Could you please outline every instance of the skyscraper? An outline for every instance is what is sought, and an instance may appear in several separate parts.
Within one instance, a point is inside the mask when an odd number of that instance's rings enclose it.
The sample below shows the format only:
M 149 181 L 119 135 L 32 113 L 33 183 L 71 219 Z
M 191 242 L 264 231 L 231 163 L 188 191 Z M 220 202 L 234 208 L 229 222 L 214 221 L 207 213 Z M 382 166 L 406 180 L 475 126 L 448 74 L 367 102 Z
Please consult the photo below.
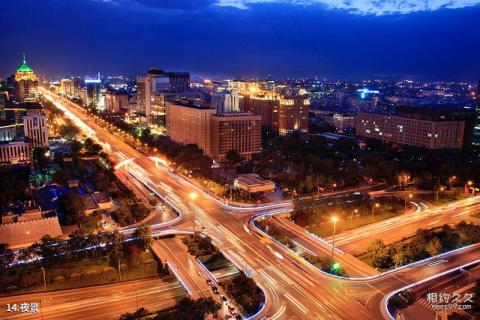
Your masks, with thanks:
M 239 112 L 239 96 L 236 90 L 227 91 L 229 90 L 222 90 L 224 91 L 217 92 L 212 94 L 212 98 L 211 103 L 212 108 L 217 109 L 218 114 L 228 113 Z
M 308 131 L 308 108 L 310 103 L 309 99 L 303 96 L 291 96 L 291 97 L 280 98 L 279 115 L 279 135 L 286 135 L 296 131 L 298 132 L 307 133 Z
M 30 99 L 34 98 L 37 91 L 38 82 L 35 74 L 31 68 L 27 65 L 26 60 L 25 53 L 23 59 L 23 63 L 18 69 L 15 75 L 14 89 L 15 93 L 16 100 L 22 102 L 26 100 L 26 99 Z
M 86 103 L 87 107 L 97 109 L 99 109 L 103 107 L 101 97 L 101 82 L 100 75 L 99 72 L 96 78 L 92 77 L 86 77 L 85 79 L 86 93 Z
M 477 84 L 476 97 L 476 116 L 474 134 L 474 144 L 476 145 L 480 145 L 480 77 Z
M 175 94 L 186 92 L 189 88 L 189 84 L 190 78 L 189 73 L 179 72 L 165 72 L 164 70 L 156 68 L 152 68 L 147 72 L 146 76 L 141 77 L 137 77 L 137 111 L 145 114 L 147 123 L 159 126 L 165 126 L 165 96 Z

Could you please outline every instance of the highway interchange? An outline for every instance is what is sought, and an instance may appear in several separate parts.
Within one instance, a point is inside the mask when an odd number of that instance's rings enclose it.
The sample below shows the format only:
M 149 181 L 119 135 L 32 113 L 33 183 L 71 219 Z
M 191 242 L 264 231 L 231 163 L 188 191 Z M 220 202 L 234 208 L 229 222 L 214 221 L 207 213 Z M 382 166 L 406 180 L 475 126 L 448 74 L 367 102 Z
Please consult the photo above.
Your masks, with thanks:
M 254 318 L 259 319 L 389 319 L 390 315 L 386 309 L 386 298 L 391 292 L 476 261 L 480 261 L 480 250 L 476 245 L 449 253 L 441 257 L 421 262 L 383 274 L 366 275 L 369 272 L 358 272 L 358 278 L 346 279 L 336 278 L 320 271 L 295 254 L 252 227 L 251 220 L 260 215 L 288 212 L 293 208 L 290 201 L 252 207 L 231 206 L 204 192 L 160 163 L 152 161 L 150 156 L 126 143 L 118 134 L 114 134 L 99 125 L 79 107 L 70 102 L 59 98 L 45 91 L 45 96 L 77 123 L 87 134 L 101 143 L 114 161 L 118 162 L 133 159 L 120 168 L 158 196 L 162 198 L 180 214 L 178 218 L 171 221 L 151 225 L 153 232 L 159 234 L 181 231 L 192 231 L 195 222 L 197 230 L 203 229 L 227 258 L 241 270 L 251 271 L 253 278 L 266 295 L 266 304 Z M 469 199 L 441 209 L 435 209 L 428 212 L 413 213 L 374 224 L 338 236 L 341 250 L 359 250 L 356 246 L 388 234 L 387 241 L 396 241 L 392 238 L 408 235 L 420 227 L 448 222 L 480 207 L 478 199 Z M 83 319 L 95 319 L 94 314 L 101 313 L 110 300 L 99 295 L 97 299 L 88 302 L 89 311 L 85 311 Z M 356 266 L 352 256 L 340 254 L 336 255 L 342 264 Z M 299 238 L 314 247 L 328 244 L 316 244 L 310 235 L 306 233 Z M 123 309 L 119 307 L 117 314 L 132 310 L 127 301 Z M 199 195 L 194 201 L 190 198 L 192 191 Z M 435 259 L 443 259 L 442 263 L 432 264 Z M 85 304 L 82 298 L 76 304 Z M 73 289 L 78 293 L 85 289 Z M 171 294 L 175 297 L 175 286 Z

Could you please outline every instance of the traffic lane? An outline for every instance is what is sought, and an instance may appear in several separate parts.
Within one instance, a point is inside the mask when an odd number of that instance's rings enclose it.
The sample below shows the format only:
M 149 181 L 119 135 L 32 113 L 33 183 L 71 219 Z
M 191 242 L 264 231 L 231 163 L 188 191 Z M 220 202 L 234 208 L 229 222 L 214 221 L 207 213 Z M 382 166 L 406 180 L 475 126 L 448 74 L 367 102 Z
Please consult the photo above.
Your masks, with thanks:
M 123 283 L 42 293 L 30 294 L 0 298 L 0 319 L 26 319 L 26 314 L 6 312 L 6 304 L 39 302 L 40 311 L 35 314 L 28 314 L 29 319 L 83 319 L 117 319 L 120 314 L 137 310 L 137 300 L 139 306 L 143 306 L 150 310 L 159 310 L 173 306 L 178 300 L 186 295 L 177 280 L 173 277 L 169 277 L 132 281 Z

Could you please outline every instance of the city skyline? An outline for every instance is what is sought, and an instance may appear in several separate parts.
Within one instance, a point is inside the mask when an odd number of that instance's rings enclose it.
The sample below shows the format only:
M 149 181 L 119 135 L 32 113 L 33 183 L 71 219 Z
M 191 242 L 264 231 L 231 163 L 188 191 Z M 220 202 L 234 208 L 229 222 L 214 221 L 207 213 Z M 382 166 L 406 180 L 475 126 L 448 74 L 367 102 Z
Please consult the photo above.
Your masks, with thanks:
M 480 12 L 478 1 L 456 1 L 428 3 L 423 6 L 410 0 L 407 7 L 397 0 L 375 9 L 369 1 L 350 1 L 348 5 L 331 1 L 242 1 L 161 2 L 124 0 L 96 1 L 72 1 L 67 5 L 61 1 L 50 0 L 41 4 L 26 1 L 21 3 L 6 3 L 0 15 L 2 29 L 10 31 L 0 36 L 1 41 L 9 44 L 9 49 L 0 53 L 4 62 L 0 67 L 2 79 L 13 73 L 10 66 L 19 64 L 23 51 L 38 73 L 54 77 L 102 73 L 112 75 L 136 75 L 156 66 L 169 70 L 190 71 L 193 76 L 263 78 L 270 75 L 274 78 L 317 77 L 321 79 L 361 80 L 366 79 L 433 81 L 476 81 L 480 73 L 480 66 L 476 54 L 480 48 L 480 36 L 475 19 Z M 22 14 L 21 21 L 15 19 Z

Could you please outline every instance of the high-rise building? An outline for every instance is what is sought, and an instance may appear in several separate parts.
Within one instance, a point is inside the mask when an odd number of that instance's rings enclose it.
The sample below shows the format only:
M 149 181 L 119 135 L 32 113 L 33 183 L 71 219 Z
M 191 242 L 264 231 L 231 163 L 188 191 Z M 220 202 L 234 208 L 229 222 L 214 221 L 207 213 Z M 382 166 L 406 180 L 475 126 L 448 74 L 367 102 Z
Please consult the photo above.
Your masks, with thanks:
M 203 150 L 205 154 L 210 156 L 218 161 L 224 161 L 226 155 L 229 150 L 235 150 L 245 159 L 250 159 L 252 154 L 260 152 L 261 148 L 261 116 L 253 115 L 249 113 L 235 113 L 216 115 L 217 110 L 210 108 L 191 104 L 185 105 L 167 103 L 167 135 L 174 141 L 183 144 L 197 144 L 199 148 Z
M 303 96 L 292 96 L 288 97 L 284 97 L 280 99 L 279 112 L 279 135 L 285 135 L 289 134 L 293 132 L 297 132 L 308 133 L 308 110 L 310 103 L 309 99 Z
M 129 108 L 129 97 L 127 92 L 109 91 L 107 91 L 105 95 L 105 108 L 108 112 L 115 113 L 128 110 Z
M 480 78 L 478 81 L 476 93 L 476 118 L 475 122 L 474 139 L 474 144 L 480 146 Z
M 66 78 L 60 80 L 60 93 L 69 97 L 73 97 L 75 95 L 74 92 L 75 92 L 74 87 L 74 83 L 73 79 Z
M 211 123 L 212 115 L 216 114 L 216 109 L 204 108 L 192 105 L 179 105 L 181 104 L 166 103 L 166 131 L 171 140 L 181 144 L 195 144 L 207 154 L 211 154 Z
M 262 122 L 262 126 L 267 127 L 278 133 L 279 128 L 279 118 L 280 96 L 277 95 L 271 92 L 266 92 L 262 94 L 246 94 L 241 97 L 240 101 L 240 110 L 252 113 L 256 115 L 260 115 Z
M 46 116 L 44 112 L 40 110 L 30 110 L 27 114 L 23 119 L 24 123 L 24 134 L 27 139 L 29 144 L 32 148 L 41 147 L 49 147 L 48 134 L 48 129 L 47 120 Z
M 147 72 L 146 76 L 141 77 L 137 77 L 137 112 L 144 113 L 148 123 L 160 126 L 165 126 L 165 95 L 169 96 L 183 93 L 189 90 L 190 82 L 190 77 L 189 73 L 179 72 L 166 72 L 161 69 L 153 68 Z
M 417 117 L 394 116 L 370 113 L 359 113 L 356 117 L 356 133 L 360 137 L 386 141 L 403 145 L 409 145 L 429 149 L 460 149 L 463 147 L 465 126 L 465 121 L 443 121 L 439 119 L 421 119 Z
M 252 155 L 261 151 L 261 116 L 248 113 L 229 113 L 231 114 L 213 115 L 211 122 L 211 150 L 209 155 L 218 161 L 224 161 L 229 150 L 236 150 L 244 159 L 250 159 Z
M 23 59 L 23 64 L 20 66 L 15 75 L 14 88 L 16 100 L 22 102 L 26 100 L 30 100 L 34 99 L 37 92 L 38 81 L 36 76 L 32 69 L 27 65 L 26 60 L 25 53 Z
M 97 109 L 102 109 L 103 105 L 101 97 L 101 83 L 100 74 L 98 74 L 96 78 L 94 77 L 86 77 L 85 79 L 85 83 L 86 95 L 85 95 L 87 107 Z
M 229 91 L 228 90 L 224 90 L 219 92 L 213 93 L 211 99 L 211 107 L 218 110 L 217 111 L 218 114 L 238 112 L 240 111 L 239 106 L 239 96 L 237 91 L 233 90 Z
M 6 119 L 5 110 L 5 95 L 0 92 L 0 121 L 4 121 Z

